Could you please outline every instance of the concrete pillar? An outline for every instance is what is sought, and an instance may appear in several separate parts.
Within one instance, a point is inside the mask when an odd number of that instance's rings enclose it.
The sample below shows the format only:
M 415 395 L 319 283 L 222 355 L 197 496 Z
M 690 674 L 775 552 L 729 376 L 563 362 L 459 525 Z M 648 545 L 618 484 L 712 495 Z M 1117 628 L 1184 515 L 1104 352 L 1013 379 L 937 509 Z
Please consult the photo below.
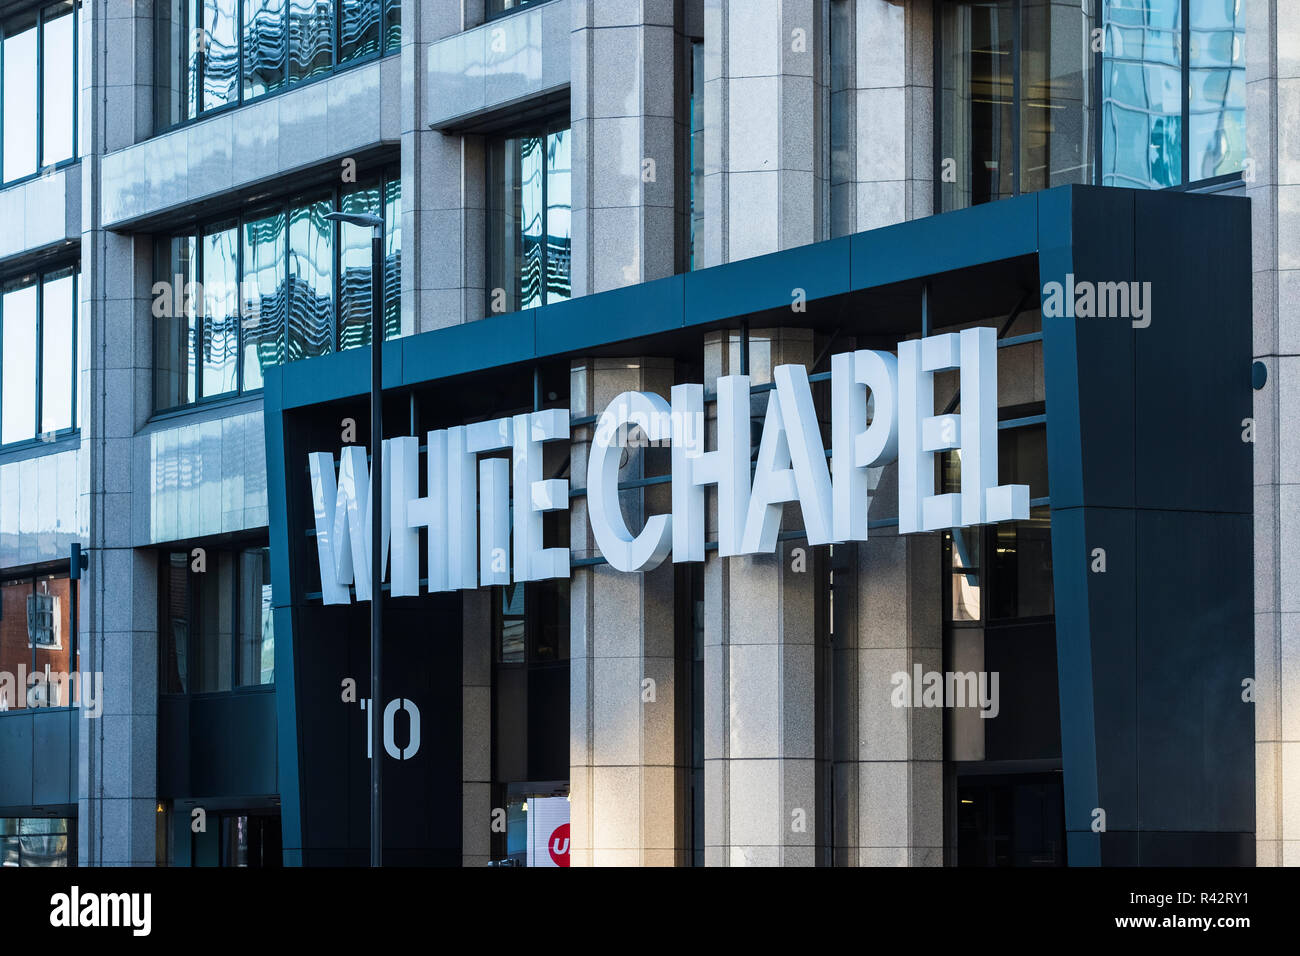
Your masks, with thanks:
M 152 134 L 153 49 L 152 3 L 129 5 L 89 5 L 82 40 L 90 44 L 91 75 L 81 79 L 102 93 L 104 108 L 87 111 L 87 154 L 83 156 L 82 316 L 84 354 L 81 469 L 82 503 L 88 516 L 89 569 L 83 583 L 81 634 L 82 670 L 104 673 L 104 710 L 99 720 L 82 722 L 78 742 L 79 779 L 78 790 L 79 864 L 84 865 L 154 865 L 156 859 L 157 661 L 156 564 L 152 553 L 132 549 L 132 501 L 147 508 L 147 496 L 132 496 L 132 489 L 149 485 L 147 476 L 132 473 L 131 439 L 152 412 L 151 242 L 147 239 L 109 233 L 100 228 L 99 160 L 103 153 L 132 144 Z
M 491 858 L 492 792 L 492 638 L 492 588 L 462 592 L 462 866 L 485 866 Z
M 401 147 L 402 203 L 402 334 L 421 332 L 483 318 L 488 313 L 485 292 L 485 160 L 482 136 L 449 134 L 425 128 L 425 97 L 438 94 L 426 84 L 429 43 L 480 24 L 484 15 L 484 0 L 404 0 L 402 32 L 402 143 Z
M 939 708 L 901 708 L 893 705 L 894 673 L 912 674 L 916 663 L 926 672 L 943 671 L 940 537 L 935 534 L 901 536 L 891 527 L 872 530 L 868 542 L 834 547 L 835 800 L 834 855 L 836 865 L 905 866 L 943 865 L 943 710 Z M 883 469 L 869 510 L 871 520 L 897 515 L 897 462 Z
M 830 27 L 834 73 L 830 93 L 833 113 L 831 179 L 831 236 L 846 235 L 932 214 L 933 208 L 933 9 L 929 3 L 900 4 L 889 0 L 833 0 Z
M 822 133 L 820 41 L 824 28 L 819 0 L 705 0 L 705 112 L 704 235 L 700 250 L 701 265 L 710 266 L 810 243 L 824 236 L 825 220 L 822 208 Z
M 1254 393 L 1255 591 L 1256 861 L 1257 865 L 1300 865 L 1300 566 L 1294 558 L 1300 534 L 1300 460 L 1293 431 L 1279 427 L 1300 414 L 1300 320 L 1291 306 L 1300 296 L 1300 143 L 1287 126 L 1300 108 L 1300 6 L 1281 0 L 1258 0 L 1246 6 L 1247 190 L 1252 206 L 1254 357 L 1267 367 L 1267 384 Z
M 572 0 L 571 58 L 572 202 L 572 286 L 575 297 L 673 275 L 678 269 L 678 237 L 676 202 L 680 134 L 675 109 L 678 86 L 684 76 L 674 24 L 674 0 L 642 0 L 638 3 L 611 4 L 592 0 Z
M 814 865 L 817 860 L 818 799 L 816 725 L 817 610 L 820 556 L 801 539 L 780 542 L 775 554 L 722 558 L 710 550 L 704 570 L 704 717 L 705 865 Z M 750 333 L 750 372 L 752 384 L 769 383 L 774 365 L 813 361 L 813 332 L 800 329 L 756 330 Z M 705 385 L 712 390 L 719 375 L 739 373 L 740 341 L 737 332 L 711 333 L 705 340 Z M 761 420 L 770 393 L 760 392 L 753 398 L 752 415 Z M 802 527 L 797 505 L 790 505 L 783 526 Z M 711 508 L 709 537 L 716 538 L 716 503 Z
M 618 572 L 601 563 L 574 567 L 570 588 L 571 627 L 570 740 L 571 865 L 676 865 L 686 863 L 684 812 L 690 769 L 689 740 L 679 739 L 676 728 L 674 571 L 670 560 L 641 575 Z M 634 358 L 575 361 L 572 367 L 571 411 L 576 418 L 600 414 L 614 397 L 626 390 L 649 391 L 668 397 L 673 381 L 672 360 Z M 647 515 L 671 511 L 671 487 L 666 483 L 621 493 L 622 512 L 631 530 L 640 530 Z M 628 447 L 620 482 L 666 472 L 670 448 Z M 598 556 L 582 496 L 571 500 L 571 551 L 575 563 Z M 571 487 L 584 487 L 593 425 L 573 430 Z

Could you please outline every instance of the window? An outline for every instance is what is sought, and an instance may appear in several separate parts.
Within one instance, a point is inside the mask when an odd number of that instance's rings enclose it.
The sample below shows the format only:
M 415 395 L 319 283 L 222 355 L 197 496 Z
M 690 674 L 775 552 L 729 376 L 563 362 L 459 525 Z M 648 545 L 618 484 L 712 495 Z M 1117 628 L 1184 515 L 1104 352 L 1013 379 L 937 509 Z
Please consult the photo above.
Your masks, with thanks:
M 75 864 L 77 854 L 75 840 L 76 818 L 29 817 L 25 818 L 0 818 L 0 867 L 67 867 Z
M 159 132 L 212 111 L 236 105 L 324 75 L 340 67 L 398 51 L 400 44 L 400 0 L 158 0 L 155 24 L 155 118 Z
M 1219 178 L 1242 171 L 1245 158 L 1245 0 L 1104 0 L 1105 34 L 1102 123 L 1105 135 L 1102 157 L 1102 184 L 1143 188 L 1159 188 Z M 1190 99 L 1183 96 L 1181 90 L 1190 90 Z
M 556 128 L 531 134 L 499 139 L 488 144 L 488 201 L 489 231 L 488 252 L 489 306 L 492 312 L 510 312 L 568 299 L 571 291 L 571 142 L 568 128 Z
M 693 271 L 700 265 L 704 230 L 704 46 L 703 40 L 695 40 L 690 43 L 691 57 L 691 73 L 689 107 L 689 147 L 690 169 L 689 192 L 689 250 L 688 268 Z
M 522 8 L 536 5 L 547 0 L 487 0 L 486 14 L 489 19 L 512 13 Z
M 72 0 L 65 0 L 26 11 L 0 23 L 0 53 L 4 57 L 0 73 L 3 149 L 3 181 L 14 182 L 75 158 L 77 67 L 77 21 Z
M 59 575 L 44 574 L 0 581 L 0 671 L 13 675 L 13 681 L 0 683 L 0 712 L 22 708 L 71 706 L 77 698 L 77 683 L 70 676 L 76 669 L 75 637 L 70 626 L 71 596 L 70 582 L 66 573 Z M 38 680 L 28 683 L 29 675 L 39 675 Z
M 274 683 L 274 636 L 268 547 L 256 547 L 236 550 L 204 548 L 201 555 L 183 551 L 163 554 L 160 570 L 160 651 L 159 690 L 161 694 L 209 693 Z
M 77 358 L 76 349 L 76 315 L 79 275 L 77 267 L 67 267 L 55 272 L 27 275 L 0 285 L 0 445 L 53 437 L 76 429 L 74 418 Z
M 325 220 L 331 209 L 374 212 L 385 217 L 384 312 L 388 337 L 401 335 L 401 182 L 395 174 L 369 180 L 337 193 L 327 193 L 250 211 L 239 220 L 216 222 L 193 233 L 156 239 L 154 300 L 155 332 L 154 406 L 158 411 L 263 388 L 265 370 L 271 366 L 369 344 L 371 251 L 369 230 Z
M 1068 183 L 1092 183 L 1139 188 L 1164 188 L 1234 179 L 1245 164 L 1245 0 L 1077 0 L 1073 4 L 1035 0 L 939 0 L 938 123 L 939 209 L 949 210 Z

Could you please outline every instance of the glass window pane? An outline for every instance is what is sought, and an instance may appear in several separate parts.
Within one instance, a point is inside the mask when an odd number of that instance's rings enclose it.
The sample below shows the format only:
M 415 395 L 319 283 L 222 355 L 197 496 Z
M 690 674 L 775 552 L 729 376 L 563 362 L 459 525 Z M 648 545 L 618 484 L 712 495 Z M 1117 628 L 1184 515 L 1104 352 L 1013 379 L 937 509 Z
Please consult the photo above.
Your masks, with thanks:
M 942 14 L 941 156 L 955 161 L 955 182 L 941 182 L 941 202 L 943 211 L 974 205 L 1014 195 L 1013 114 L 1014 103 L 1013 50 L 1014 6 L 1010 0 L 985 3 L 943 4 Z
M 33 174 L 37 168 L 37 32 L 34 13 L 5 24 L 5 37 L 3 45 L 3 102 L 4 180 L 11 181 Z
M 340 223 L 339 228 L 341 281 L 340 286 L 340 347 L 344 349 L 367 346 L 370 341 L 371 312 L 372 308 L 371 265 L 371 229 L 346 223 Z M 359 187 L 342 195 L 341 210 L 350 213 L 379 214 L 379 185 Z
M 291 82 L 301 81 L 329 70 L 334 63 L 334 8 L 332 0 L 290 0 L 289 47 Z
M 571 137 L 568 129 L 551 133 L 546 140 L 546 211 L 545 218 L 546 246 L 546 276 L 545 303 L 570 299 L 571 287 Z
M 33 594 L 28 603 L 28 613 L 24 617 L 34 656 L 33 672 L 45 672 L 47 668 L 51 674 L 70 673 L 72 669 L 72 635 L 70 629 L 70 581 L 65 573 L 61 576 L 45 575 L 36 577 Z M 72 705 L 71 695 L 72 687 L 43 685 L 35 692 L 43 703 L 49 706 L 65 707 Z
M 340 0 L 340 63 L 376 54 L 379 50 L 382 0 Z
M 998 524 L 992 531 L 996 534 L 988 609 L 990 619 L 1006 619 L 1045 616 L 1055 613 L 1052 582 L 1051 531 L 1047 508 L 1035 509 L 1031 521 Z
M 1089 42 L 1091 19 L 1078 4 L 1061 4 L 1045 0 L 1023 0 L 1021 38 L 1021 144 L 1020 191 L 1027 192 L 1072 183 L 1090 183 L 1093 177 L 1092 122 L 1092 55 Z
M 191 615 L 189 552 L 171 552 L 160 557 L 160 643 L 159 692 L 163 694 L 182 694 L 188 692 L 187 658 Z
M 46 18 L 43 27 L 42 69 L 43 99 L 41 104 L 42 116 L 42 165 L 50 165 L 71 158 L 73 154 L 75 65 L 73 46 L 73 19 L 72 4 L 68 2 L 46 8 Z
M 324 218 L 331 210 L 327 199 L 293 208 L 290 213 L 289 266 L 288 361 L 332 352 L 334 275 L 333 224 Z
M 280 213 L 244 223 L 243 270 L 242 294 L 244 305 L 242 325 L 243 359 L 243 389 L 248 390 L 263 387 L 263 369 L 283 363 L 286 302 L 286 260 L 285 213 Z
M 519 145 L 518 221 L 520 225 L 521 255 L 519 281 L 519 309 L 525 309 L 543 304 L 544 210 L 544 139 L 540 137 L 525 137 L 516 141 Z
M 41 333 L 42 362 L 41 401 L 41 432 L 52 432 L 72 427 L 74 283 L 72 272 L 46 279 L 43 291 Z
M 0 443 L 7 444 L 35 437 L 36 415 L 36 333 L 37 287 L 34 280 L 25 285 L 12 287 L 3 296 L 0 319 L 3 323 L 3 335 L 0 344 L 3 360 L 0 370 Z
M 487 192 L 487 312 L 509 312 L 518 310 L 520 241 L 518 184 L 520 176 L 518 139 L 494 139 L 489 142 L 487 152 L 488 187 Z
M 1189 61 L 1190 89 L 1188 142 L 1190 154 L 1190 179 L 1194 181 L 1242 171 L 1246 152 L 1245 131 L 1245 4 L 1252 0 L 1191 0 Z
M 202 283 L 203 311 L 202 336 L 202 397 L 210 397 L 235 391 L 238 349 L 239 299 L 237 265 L 237 230 L 232 227 L 206 234 L 202 241 L 203 267 Z
M 192 675 L 192 693 L 228 691 L 232 685 L 234 602 L 234 561 L 231 552 L 208 550 L 206 571 L 193 575 L 192 584 L 196 591 L 197 605 L 196 626 L 192 634 L 190 666 Z
M 401 245 L 402 231 L 401 182 L 399 177 L 387 181 L 384 188 L 385 208 L 385 256 L 383 293 L 385 322 L 385 338 L 400 337 L 402 329 L 401 306 Z
M 202 26 L 204 31 L 202 64 L 203 78 L 202 108 L 207 111 L 238 101 L 239 60 L 237 8 L 238 0 L 203 0 Z
M 696 41 L 691 44 L 692 56 L 692 80 L 690 102 L 690 218 L 689 231 L 690 241 L 689 266 L 692 271 L 699 266 L 704 232 L 704 41 Z M 848 5 L 841 3 L 833 5 L 833 11 L 843 10 Z M 843 115 L 841 110 L 833 112 L 832 116 Z
M 274 683 L 274 637 L 271 598 L 269 547 L 244 550 L 240 555 L 239 663 L 238 686 L 262 685 Z
M 286 61 L 286 0 L 243 0 L 243 97 L 248 99 L 276 90 L 285 83 Z
M 197 111 L 199 60 L 202 32 L 196 25 L 195 13 L 197 0 L 156 0 L 155 45 L 155 120 L 157 129 L 161 130 L 194 117 Z M 87 36 L 84 17 L 82 38 Z M 83 11 L 89 9 L 90 4 L 85 4 Z
M 20 665 L 29 673 L 33 667 L 34 653 L 28 642 L 26 616 L 28 599 L 34 593 L 33 583 L 30 579 L 7 581 L 0 585 L 0 671 L 16 676 Z M 17 686 L 15 681 L 0 682 L 0 712 L 11 711 L 26 704 L 27 688 Z
M 192 235 L 161 239 L 155 248 L 156 280 L 153 308 L 155 335 L 154 407 L 160 410 L 190 403 L 196 401 L 195 347 L 198 320 L 197 314 L 200 303 L 195 303 L 196 238 Z
M 1134 188 L 1159 188 L 1181 184 L 1182 119 L 1181 64 L 1182 0 L 1104 0 L 1105 32 L 1104 38 L 1102 184 Z
M 384 28 L 386 40 L 386 52 L 396 51 L 400 47 L 401 39 L 401 0 L 385 0 L 385 7 Z

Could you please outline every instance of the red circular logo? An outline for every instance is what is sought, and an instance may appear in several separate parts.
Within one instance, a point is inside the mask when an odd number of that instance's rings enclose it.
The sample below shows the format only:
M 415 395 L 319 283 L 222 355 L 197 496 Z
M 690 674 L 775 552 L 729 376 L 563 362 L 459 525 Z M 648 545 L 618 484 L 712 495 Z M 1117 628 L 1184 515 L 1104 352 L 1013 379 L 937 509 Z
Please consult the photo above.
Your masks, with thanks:
M 570 825 L 566 823 L 556 828 L 549 838 L 547 846 L 551 857 L 556 866 L 567 868 L 570 864 L 569 850 L 570 844 Z

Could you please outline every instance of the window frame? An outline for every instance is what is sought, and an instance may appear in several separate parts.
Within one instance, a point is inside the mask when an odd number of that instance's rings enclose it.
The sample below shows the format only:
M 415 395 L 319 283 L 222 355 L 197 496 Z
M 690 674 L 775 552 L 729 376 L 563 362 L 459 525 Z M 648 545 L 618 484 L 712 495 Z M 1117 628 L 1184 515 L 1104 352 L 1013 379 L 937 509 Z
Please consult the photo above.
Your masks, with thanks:
M 42 165 L 44 146 L 44 99 L 45 95 L 44 68 L 45 25 L 48 11 L 60 6 L 59 2 L 42 4 L 36 7 L 36 22 L 33 28 L 36 32 L 35 84 L 37 95 L 35 141 L 36 171 L 11 180 L 4 179 L 2 161 L 4 153 L 3 86 L 4 42 L 7 37 L 4 21 L 0 21 L 0 188 L 6 189 L 48 176 L 59 170 L 80 162 L 82 141 L 79 134 L 80 118 L 80 37 L 82 10 L 85 0 L 75 0 L 71 11 L 65 15 L 72 17 L 72 116 L 71 156 L 51 164 Z M 12 13 L 5 21 L 13 19 Z
M 65 437 L 79 433 L 78 409 L 79 359 L 81 268 L 78 260 L 72 262 L 7 277 L 0 284 L 0 424 L 4 416 L 3 397 L 4 363 L 3 356 L 4 300 L 12 284 L 17 288 L 26 288 L 25 281 L 30 278 L 35 289 L 35 341 L 36 359 L 33 374 L 33 386 L 32 407 L 34 419 L 34 436 L 7 443 L 0 442 L 0 453 L 51 444 Z M 71 370 L 70 409 L 72 422 L 69 426 L 48 432 L 41 431 L 44 395 L 44 359 L 45 285 L 49 280 L 62 278 L 65 271 L 72 281 L 71 338 L 71 354 L 68 359 Z
M 1243 170 L 1190 182 L 1190 146 L 1188 133 L 1190 120 L 1190 75 L 1191 0 L 1176 0 L 1180 4 L 1181 26 L 1181 100 L 1180 183 L 1151 191 L 1210 191 L 1244 181 Z M 942 25 L 943 8 L 957 6 L 974 0 L 933 0 L 932 62 L 933 122 L 932 167 L 936 172 L 933 184 L 933 208 L 935 215 L 943 212 L 942 178 L 938 174 L 944 159 L 942 101 L 943 62 Z M 1012 120 L 1012 153 L 1016 160 L 1012 174 L 1012 191 L 1010 199 L 1022 195 L 1021 112 L 1023 103 L 1022 82 L 1022 30 L 1023 0 L 1011 0 L 1013 13 L 1012 46 L 1013 99 Z M 1088 84 L 1093 97 L 1095 115 L 1090 138 L 1093 153 L 1091 185 L 1102 185 L 1104 126 L 1102 119 L 1103 74 L 1106 55 L 1104 49 L 1091 52 L 1092 75 Z M 1093 0 L 1097 8 L 1090 18 L 1087 36 L 1092 37 L 1097 29 L 1107 30 L 1104 12 L 1105 0 Z
M 223 556 L 228 557 L 231 563 L 229 592 L 223 597 L 230 602 L 231 637 L 230 644 L 230 688 L 198 691 L 194 689 L 195 645 L 197 616 L 204 612 L 197 581 L 198 576 L 216 572 L 216 567 L 211 565 L 203 572 L 193 571 L 193 548 L 183 549 L 169 547 L 158 549 L 158 649 L 159 699 L 206 698 L 221 695 L 274 692 L 277 682 L 274 667 L 271 681 L 267 683 L 240 683 L 240 643 L 243 633 L 241 614 L 242 557 L 249 551 L 264 551 L 269 562 L 270 545 L 253 540 L 222 546 L 195 545 L 205 551 L 205 562 Z M 183 556 L 185 564 L 186 587 L 185 654 L 184 691 L 167 691 L 162 689 L 169 641 L 175 639 L 174 621 L 166 612 L 170 590 L 166 583 L 168 563 L 172 555 Z
M 377 187 L 386 245 L 392 228 L 400 229 L 400 218 L 395 222 L 389 222 L 386 189 L 394 182 L 401 183 L 400 169 L 395 166 L 382 166 L 344 186 L 307 189 L 267 203 L 260 203 L 238 212 L 195 222 L 182 231 L 153 234 L 154 270 L 158 269 L 157 251 L 160 245 L 182 237 L 195 238 L 193 281 L 202 284 L 204 260 L 203 236 L 231 227 L 236 232 L 236 281 L 239 291 L 238 298 L 236 366 L 236 389 L 205 397 L 203 386 L 202 342 L 206 321 L 206 304 L 201 301 L 191 302 L 196 333 L 190 346 L 195 378 L 194 387 L 195 401 L 165 406 L 158 406 L 159 335 L 151 335 L 152 420 L 199 408 L 234 402 L 261 395 L 265 387 L 245 388 L 244 361 L 245 342 L 243 289 L 245 281 L 244 230 L 249 222 L 261 220 L 278 213 L 285 217 L 285 228 L 281 251 L 286 287 L 288 289 L 291 216 L 293 209 L 324 200 L 338 210 L 346 193 Z M 329 355 L 342 351 L 339 305 L 341 300 L 342 282 L 340 238 L 342 225 L 335 221 L 331 233 L 333 270 L 330 343 Z M 186 301 L 171 288 L 175 272 L 169 261 L 168 276 L 154 276 L 154 282 L 167 282 L 171 302 Z M 289 364 L 288 335 L 289 305 L 287 300 L 282 328 L 284 365 Z M 189 320 L 190 315 L 169 315 L 163 321 Z M 325 356 L 304 356 L 302 361 Z M 386 283 L 385 300 L 389 297 Z
M 284 79 L 276 89 L 250 97 L 244 97 L 245 50 L 244 45 L 244 0 L 236 0 L 235 32 L 237 49 L 237 95 L 232 101 L 210 109 L 202 108 L 203 80 L 207 62 L 206 42 L 198 52 L 194 81 L 197 92 L 194 115 L 169 124 L 159 120 L 156 94 L 152 103 L 155 109 L 153 136 L 159 136 L 190 125 L 327 79 L 338 74 L 400 53 L 402 44 L 400 25 L 396 40 L 391 40 L 385 28 L 390 11 L 395 8 L 400 12 L 402 0 L 374 0 L 379 10 L 379 46 L 375 52 L 340 63 L 342 7 L 349 0 L 332 0 L 333 18 L 332 38 L 333 62 L 330 68 L 308 78 L 296 80 L 290 80 L 290 38 L 289 21 L 291 0 L 284 1 L 284 24 L 285 42 Z M 152 20 L 155 49 L 164 49 L 162 21 L 155 15 Z M 201 25 L 202 0 L 182 0 L 189 5 L 189 13 L 199 12 L 198 24 L 190 31 L 207 33 Z M 185 51 L 169 51 L 172 60 L 179 57 L 181 61 L 181 75 L 187 85 L 190 75 Z M 155 59 L 153 85 L 158 86 L 160 64 Z

